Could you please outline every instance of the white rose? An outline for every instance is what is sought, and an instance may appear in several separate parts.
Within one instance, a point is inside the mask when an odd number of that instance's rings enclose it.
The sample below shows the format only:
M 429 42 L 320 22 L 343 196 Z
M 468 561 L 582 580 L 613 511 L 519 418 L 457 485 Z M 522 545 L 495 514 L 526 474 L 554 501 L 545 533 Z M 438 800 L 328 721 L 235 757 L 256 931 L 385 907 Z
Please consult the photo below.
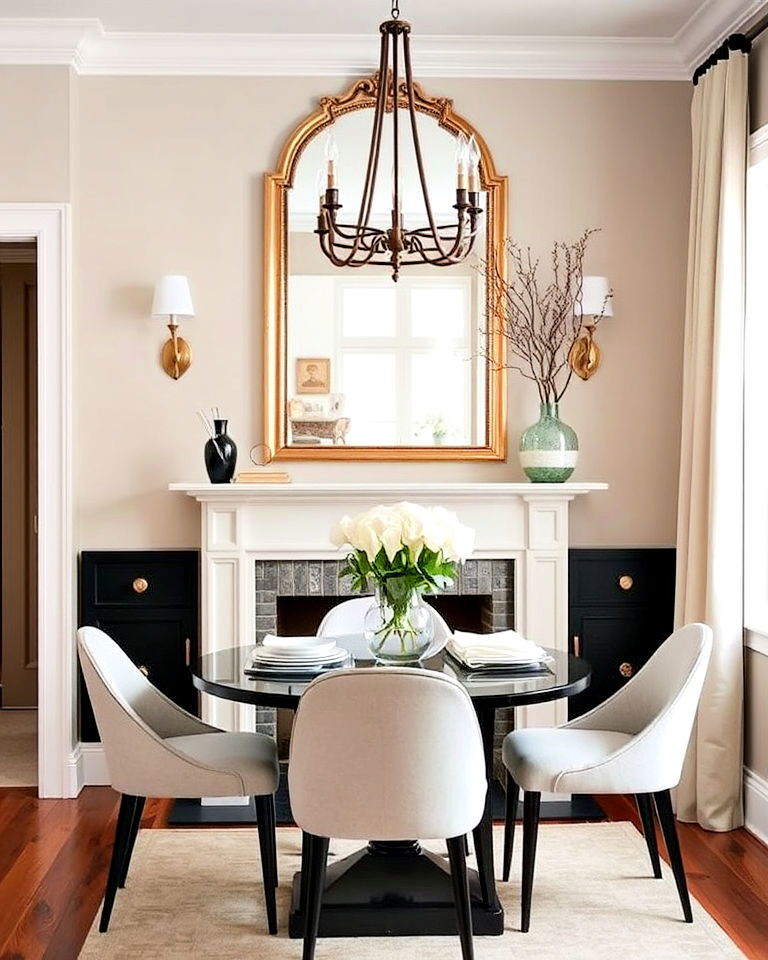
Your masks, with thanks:
M 332 529 L 330 538 L 332 543 L 339 548 L 344 546 L 350 544 L 350 532 L 352 520 L 348 515 L 344 515 L 340 520 Z
M 419 505 L 407 502 L 400 502 L 392 509 L 396 512 L 400 526 L 400 535 L 402 544 L 407 547 L 414 562 L 418 559 L 425 542 L 425 528 L 428 524 L 429 516 L 427 509 Z
M 351 530 L 350 543 L 356 549 L 365 553 L 369 561 L 373 563 L 381 547 L 380 541 L 375 528 L 375 521 L 364 513 L 353 518 Z

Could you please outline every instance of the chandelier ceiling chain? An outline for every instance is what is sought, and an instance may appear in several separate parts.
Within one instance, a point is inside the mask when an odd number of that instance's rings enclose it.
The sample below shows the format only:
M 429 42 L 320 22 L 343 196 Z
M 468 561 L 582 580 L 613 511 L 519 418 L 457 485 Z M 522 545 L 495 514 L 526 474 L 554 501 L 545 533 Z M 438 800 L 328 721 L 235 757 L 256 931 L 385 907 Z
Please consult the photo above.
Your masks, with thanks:
M 340 267 L 361 267 L 367 265 L 386 265 L 391 267 L 393 280 L 397 281 L 401 267 L 424 264 L 447 266 L 461 262 L 473 249 L 482 210 L 479 206 L 480 195 L 479 152 L 473 138 L 469 141 L 460 133 L 457 154 L 456 216 L 450 224 L 437 223 L 432 210 L 418 131 L 416 103 L 410 48 L 410 24 L 400 19 L 399 0 L 392 0 L 391 19 L 380 24 L 381 42 L 374 113 L 366 174 L 357 221 L 353 224 L 339 222 L 338 213 L 342 208 L 337 181 L 338 148 L 331 137 L 326 144 L 326 188 L 320 199 L 317 229 L 321 250 L 334 265 Z M 405 229 L 401 207 L 400 162 L 401 157 L 400 110 L 408 110 L 410 135 L 428 224 L 412 229 Z M 386 113 L 392 114 L 393 171 L 391 225 L 387 230 L 374 227 L 370 224 Z

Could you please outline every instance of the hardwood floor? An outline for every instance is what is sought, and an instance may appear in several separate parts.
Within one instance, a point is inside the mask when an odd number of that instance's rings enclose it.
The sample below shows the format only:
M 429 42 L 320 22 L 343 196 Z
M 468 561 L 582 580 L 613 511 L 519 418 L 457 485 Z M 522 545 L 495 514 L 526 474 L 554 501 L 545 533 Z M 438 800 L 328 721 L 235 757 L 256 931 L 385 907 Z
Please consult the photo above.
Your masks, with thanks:
M 117 806 L 117 795 L 107 788 L 87 788 L 77 800 L 38 800 L 31 788 L 0 789 L 0 960 L 75 960 L 100 903 L 106 875 Z M 743 829 L 725 834 L 711 834 L 691 825 L 680 825 L 680 836 L 691 891 L 752 960 L 768 958 L 768 849 Z M 640 827 L 634 803 L 622 797 L 603 797 L 598 799 L 611 820 L 630 820 Z M 149 800 L 142 821 L 142 828 L 164 828 L 170 807 L 169 801 Z

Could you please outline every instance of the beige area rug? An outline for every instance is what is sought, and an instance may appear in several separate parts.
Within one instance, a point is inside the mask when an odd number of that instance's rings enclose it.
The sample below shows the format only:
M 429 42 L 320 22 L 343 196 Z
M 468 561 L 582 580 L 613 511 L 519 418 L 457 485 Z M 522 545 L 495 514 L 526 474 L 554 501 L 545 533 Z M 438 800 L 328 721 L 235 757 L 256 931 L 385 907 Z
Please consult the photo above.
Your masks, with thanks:
M 12 710 L 0 710 L 0 787 L 36 786 L 38 782 L 37 771 L 37 710 Z
M 668 868 L 662 881 L 651 878 L 644 840 L 630 823 L 541 825 L 531 932 L 519 933 L 519 894 L 520 850 L 515 850 L 514 882 L 497 884 L 506 913 L 503 937 L 475 937 L 476 960 L 708 960 L 744 956 L 703 908 L 694 901 L 694 924 L 683 924 L 675 886 Z M 95 921 L 80 957 L 89 960 L 128 960 L 209 958 L 219 960 L 300 960 L 302 942 L 286 937 L 291 878 L 300 863 L 301 835 L 295 828 L 278 829 L 281 885 L 278 894 L 279 936 L 267 936 L 255 829 L 147 830 L 140 833 L 128 884 L 118 894 L 109 932 L 99 935 Z M 318 940 L 317 960 L 460 960 L 459 938 L 442 937 L 406 938 L 342 938 Z M 360 847 L 358 842 L 332 841 L 331 852 L 337 858 Z M 502 828 L 494 828 L 498 865 L 500 861 Z

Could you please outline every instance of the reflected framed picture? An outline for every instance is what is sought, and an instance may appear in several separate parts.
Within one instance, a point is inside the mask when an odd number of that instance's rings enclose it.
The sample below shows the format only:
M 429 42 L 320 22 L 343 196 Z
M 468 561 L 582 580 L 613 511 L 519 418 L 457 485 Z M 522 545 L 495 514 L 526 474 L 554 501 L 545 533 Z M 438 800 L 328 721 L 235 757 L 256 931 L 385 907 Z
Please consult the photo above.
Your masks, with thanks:
M 330 392 L 330 358 L 296 358 L 296 394 L 326 394 Z

